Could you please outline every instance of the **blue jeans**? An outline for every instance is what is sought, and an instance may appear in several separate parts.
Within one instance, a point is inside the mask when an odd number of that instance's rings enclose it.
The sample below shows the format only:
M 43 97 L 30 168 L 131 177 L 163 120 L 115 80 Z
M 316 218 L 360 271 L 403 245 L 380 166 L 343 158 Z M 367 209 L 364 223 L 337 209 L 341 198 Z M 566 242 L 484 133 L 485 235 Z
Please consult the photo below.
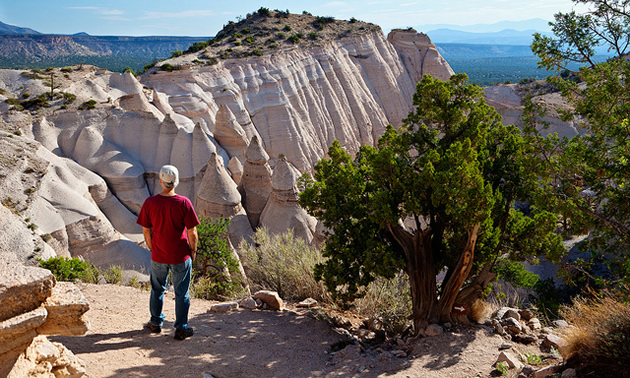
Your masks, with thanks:
M 188 314 L 190 305 L 189 290 L 191 278 L 192 263 L 190 258 L 183 263 L 174 265 L 164 264 L 151 261 L 151 271 L 150 275 L 151 287 L 150 303 L 151 323 L 155 325 L 162 326 L 165 317 L 162 312 L 164 293 L 166 289 L 166 283 L 169 271 L 170 270 L 172 275 L 172 279 L 175 295 L 175 309 L 176 319 L 174 327 L 184 329 L 188 328 Z

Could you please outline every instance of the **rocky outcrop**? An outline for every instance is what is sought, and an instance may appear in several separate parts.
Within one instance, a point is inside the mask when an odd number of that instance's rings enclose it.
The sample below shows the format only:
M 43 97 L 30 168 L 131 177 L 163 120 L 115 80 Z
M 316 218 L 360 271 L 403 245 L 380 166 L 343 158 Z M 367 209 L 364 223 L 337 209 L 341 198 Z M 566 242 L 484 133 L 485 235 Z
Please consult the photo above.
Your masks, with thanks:
M 17 360 L 24 357 L 24 353 L 38 335 L 65 335 L 72 336 L 84 334 L 88 328 L 88 324 L 83 315 L 89 309 L 89 305 L 79 290 L 73 284 L 64 282 L 57 283 L 51 272 L 44 269 L 24 266 L 11 254 L 2 253 L 0 257 L 0 301 L 3 305 L 0 309 L 0 376 L 20 376 L 22 369 L 15 373 L 10 373 Z M 60 352 L 59 356 L 63 355 L 69 358 L 72 353 Z
M 518 84 L 502 84 L 484 88 L 484 93 L 487 104 L 493 106 L 502 117 L 502 124 L 512 124 L 520 128 L 523 126 L 522 119 L 523 107 L 522 102 L 524 96 L 531 93 L 525 86 Z M 547 113 L 540 119 L 541 123 L 547 123 L 547 129 L 540 128 L 541 135 L 557 133 L 560 138 L 565 137 L 570 138 L 577 135 L 582 132 L 579 128 L 578 121 L 563 121 L 561 115 L 561 111 L 570 109 L 570 107 L 558 91 L 549 93 L 542 92 L 539 94 L 534 94 L 532 100 L 535 103 L 542 104 L 547 109 Z M 528 84 L 531 85 L 543 85 L 541 82 Z
M 454 73 L 447 61 L 440 55 L 436 47 L 427 35 L 423 33 L 418 33 L 413 29 L 394 29 L 388 34 L 387 39 L 394 47 L 398 53 L 407 71 L 411 76 L 414 82 L 420 81 L 423 75 L 427 74 L 444 81 L 449 79 Z
M 234 240 L 243 236 L 256 226 L 272 192 L 271 174 L 281 154 L 300 172 L 310 172 L 335 139 L 349 152 L 356 153 L 361 145 L 374 145 L 388 123 L 398 125 L 411 109 L 416 82 L 421 75 L 429 73 L 442 77 L 451 72 L 426 36 L 408 31 L 397 31 L 386 38 L 377 26 L 361 32 L 338 33 L 335 37 L 304 46 L 284 46 L 275 53 L 238 59 L 219 60 L 215 65 L 199 65 L 197 55 L 190 54 L 167 61 L 182 68 L 169 72 L 157 69 L 138 79 L 129 73 L 119 74 L 88 66 L 75 67 L 72 71 L 51 71 L 59 91 L 76 95 L 75 103 L 64 103 L 64 98 L 52 99 L 49 107 L 29 112 L 18 112 L 2 100 L 22 97 L 24 90 L 36 95 L 49 91 L 39 76 L 32 72 L 5 70 L 0 75 L 0 125 L 4 130 L 19 129 L 23 136 L 14 139 L 24 144 L 22 165 L 12 167 L 0 185 L 29 219 L 24 239 L 34 235 L 39 245 L 23 253 L 34 256 L 83 256 L 98 264 L 117 264 L 146 273 L 149 253 L 138 246 L 143 240 L 141 230 L 135 223 L 136 215 L 145 199 L 159 190 L 158 170 L 164 164 L 176 165 L 181 173 L 177 192 L 188 197 L 209 216 L 232 213 L 232 227 L 236 227 L 238 210 L 224 207 L 238 207 L 237 202 L 226 198 L 212 198 L 227 193 L 236 183 L 241 189 L 241 203 L 250 222 Z M 231 178 L 221 181 L 223 186 L 200 192 L 212 154 L 216 154 L 218 164 L 229 170 Z M 282 221 L 309 239 L 311 220 L 295 208 L 294 216 Z M 266 224 L 272 224 L 271 213 L 290 202 L 277 200 L 286 195 L 278 191 L 266 218 Z M 22 180 L 21 173 L 30 166 L 42 177 L 31 175 Z M 16 146 L 12 153 L 21 154 Z
M 299 191 L 297 185 L 300 175 L 299 171 L 288 162 L 285 157 L 281 155 L 280 159 L 274 168 L 271 182 L 272 190 L 267 203 L 260 217 L 260 225 L 268 229 L 271 234 L 279 234 L 291 229 L 294 235 L 303 239 L 309 244 L 312 242 L 316 230 L 317 220 L 311 216 L 302 208 L 298 205 Z
M 266 205 L 272 191 L 271 182 L 272 171 L 269 162 L 269 157 L 259 141 L 257 137 L 253 137 L 247 150 L 245 163 L 239 189 L 243 196 L 245 209 L 251 225 L 255 229 L 259 224 L 260 220 L 260 216 Z

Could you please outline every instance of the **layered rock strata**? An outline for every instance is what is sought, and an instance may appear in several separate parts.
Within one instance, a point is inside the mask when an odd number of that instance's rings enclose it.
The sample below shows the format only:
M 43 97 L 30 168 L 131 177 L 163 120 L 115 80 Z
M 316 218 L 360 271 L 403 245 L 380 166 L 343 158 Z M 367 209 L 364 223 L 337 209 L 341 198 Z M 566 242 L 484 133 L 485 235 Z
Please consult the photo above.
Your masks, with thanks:
M 72 336 L 85 334 L 89 326 L 83 315 L 89 310 L 89 304 L 78 289 L 73 284 L 64 282 L 57 283 L 51 272 L 44 269 L 24 266 L 12 255 L 4 253 L 0 255 L 0 302 L 3 304 L 0 309 L 0 376 L 7 376 L 20 356 L 38 335 L 65 335 Z
M 272 171 L 269 162 L 269 156 L 260 143 L 257 137 L 253 137 L 246 152 L 245 163 L 239 189 L 244 199 L 244 204 L 251 226 L 255 229 L 258 225 L 260 220 L 260 216 L 266 205 L 272 191 L 271 182 Z

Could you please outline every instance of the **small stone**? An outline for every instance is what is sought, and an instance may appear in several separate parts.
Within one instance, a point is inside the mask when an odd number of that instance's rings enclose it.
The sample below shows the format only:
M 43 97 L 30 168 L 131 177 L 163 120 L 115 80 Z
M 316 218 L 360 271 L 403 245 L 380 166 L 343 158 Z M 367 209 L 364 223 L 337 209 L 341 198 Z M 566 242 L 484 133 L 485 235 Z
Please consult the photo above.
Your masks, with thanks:
M 537 318 L 532 318 L 527 323 L 530 328 L 534 330 L 540 330 L 541 328 L 541 324 L 539 319 Z
M 248 297 L 239 302 L 239 306 L 243 308 L 253 310 L 251 309 L 256 309 L 258 306 L 256 302 L 257 301 L 250 297 Z
M 523 309 L 519 311 L 519 315 L 520 314 L 522 320 L 529 321 L 534 318 L 534 312 L 529 309 Z
M 365 371 L 366 369 L 367 371 L 367 367 L 365 366 L 361 366 L 360 368 L 359 366 L 358 372 L 361 373 Z
M 507 317 L 502 320 L 502 324 L 504 328 L 505 328 L 513 335 L 517 334 L 521 332 L 522 332 L 522 327 L 519 321 L 511 317 Z
M 406 344 L 404 340 L 399 338 L 396 340 L 396 344 L 400 346 L 404 346 Z
M 440 325 L 436 324 L 430 324 L 426 329 L 424 333 L 426 337 L 434 337 L 442 335 L 444 332 L 443 328 Z
M 558 350 L 559 351 L 566 345 L 566 341 L 563 338 L 553 334 L 548 334 L 550 335 L 546 335 L 544 340 L 543 341 L 543 346 L 547 347 L 548 348 L 552 348 L 552 347 Z
M 511 318 L 516 320 L 519 321 L 521 320 L 521 316 L 518 310 L 510 308 L 510 309 L 507 310 L 501 319 L 504 319 Z
M 566 321 L 562 320 L 556 320 L 551 323 L 555 326 L 554 327 L 561 329 L 568 328 L 569 326 L 569 325 Z
M 500 345 L 499 350 L 503 350 L 512 348 L 513 344 L 506 342 L 504 342 Z
M 238 303 L 234 302 L 227 302 L 225 303 L 221 303 L 212 305 L 210 309 L 211 311 L 218 312 L 228 312 L 239 308 L 239 307 Z
M 308 298 L 302 301 L 297 304 L 297 307 L 302 308 L 309 308 L 314 306 L 318 304 L 317 300 L 316 300 L 312 298 Z
M 534 372 L 534 378 L 544 378 L 552 375 L 558 372 L 559 368 L 556 366 L 548 366 L 546 367 L 541 369 Z
M 521 369 L 523 365 L 518 359 L 517 357 L 512 354 L 508 352 L 502 351 L 499 355 L 496 361 L 494 366 L 501 362 L 505 362 L 510 368 L 511 369 L 515 368 L 517 369 Z
M 448 330 L 448 329 L 452 328 L 452 324 L 448 322 L 447 322 L 443 324 L 444 328 Z

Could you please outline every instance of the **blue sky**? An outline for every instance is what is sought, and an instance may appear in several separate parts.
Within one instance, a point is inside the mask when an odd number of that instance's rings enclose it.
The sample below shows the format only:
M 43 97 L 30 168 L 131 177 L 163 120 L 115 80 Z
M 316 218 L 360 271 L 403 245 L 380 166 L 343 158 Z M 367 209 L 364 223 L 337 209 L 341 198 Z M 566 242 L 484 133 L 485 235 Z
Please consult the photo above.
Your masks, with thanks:
M 490 24 L 502 21 L 519 21 L 536 18 L 551 20 L 558 11 L 567 12 L 574 8 L 571 0 L 356 0 L 299 2 L 295 1 L 205 0 L 105 0 L 101 1 L 71 0 L 0 0 L 0 21 L 12 25 L 31 28 L 43 33 L 54 34 L 72 34 L 83 32 L 93 35 L 115 35 L 138 36 L 159 35 L 182 36 L 213 36 L 229 21 L 234 21 L 260 8 L 288 10 L 292 13 L 301 13 L 305 10 L 315 15 L 328 16 L 346 20 L 352 17 L 379 25 L 386 32 L 393 28 L 415 27 L 428 24 L 454 24 L 459 25 Z

